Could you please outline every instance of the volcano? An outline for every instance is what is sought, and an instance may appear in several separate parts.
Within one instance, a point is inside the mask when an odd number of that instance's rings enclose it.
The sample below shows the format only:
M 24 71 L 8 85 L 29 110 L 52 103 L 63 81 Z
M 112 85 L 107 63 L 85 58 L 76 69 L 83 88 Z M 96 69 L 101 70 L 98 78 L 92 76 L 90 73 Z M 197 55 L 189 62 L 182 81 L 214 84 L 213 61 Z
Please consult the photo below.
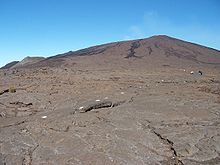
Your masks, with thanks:
M 19 62 L 10 63 L 0 70 L 0 164 L 27 165 L 49 164 L 58 165 L 70 165 L 74 164 L 89 165 L 172 165 L 218 165 L 220 160 L 220 52 L 217 50 L 166 36 L 160 35 L 145 39 L 117 42 L 96 46 L 76 51 L 71 51 L 46 58 L 38 58 L 29 57 Z
M 200 66 L 198 65 L 207 66 L 220 66 L 220 51 L 210 48 L 196 44 L 184 41 L 167 36 L 163 35 L 158 36 L 154 36 L 146 39 L 141 39 L 137 40 L 116 42 L 92 47 L 76 51 L 70 51 L 66 53 L 53 56 L 46 59 L 40 59 L 39 62 L 35 60 L 35 61 L 31 63 L 27 63 L 23 65 L 12 66 L 13 68 L 26 67 L 48 67 L 70 66 L 77 65 L 86 67 L 93 66 L 97 65 L 97 67 L 144 67 L 149 66 L 151 67 L 157 65 L 158 67 L 166 65 L 179 66 Z

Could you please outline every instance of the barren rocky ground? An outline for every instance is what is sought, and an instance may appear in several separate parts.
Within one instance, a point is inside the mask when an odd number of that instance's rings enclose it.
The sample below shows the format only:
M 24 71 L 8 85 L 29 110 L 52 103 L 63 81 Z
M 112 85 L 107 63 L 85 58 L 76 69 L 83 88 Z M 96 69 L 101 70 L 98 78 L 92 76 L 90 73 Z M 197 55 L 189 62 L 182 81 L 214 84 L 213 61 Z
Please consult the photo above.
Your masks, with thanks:
M 174 65 L 164 65 L 167 63 L 152 63 L 146 66 L 139 62 L 140 58 L 134 57 L 137 50 L 137 44 L 132 44 L 124 60 L 135 61 L 117 65 L 106 59 L 106 67 L 101 65 L 97 59 L 97 66 L 82 57 L 78 57 L 73 66 L 67 65 L 60 67 L 41 67 L 0 70 L 0 117 L 0 165 L 41 165 L 45 164 L 58 165 L 109 165 L 184 165 L 220 165 L 220 72 L 219 67 L 207 65 L 203 63 L 193 65 L 181 63 Z M 15 93 L 9 91 L 13 87 L 17 89 Z M 147 47 L 151 54 L 154 49 Z M 203 75 L 197 74 L 198 70 L 202 71 Z M 196 58 L 190 60 L 195 63 Z M 194 70 L 194 74 L 189 73 Z

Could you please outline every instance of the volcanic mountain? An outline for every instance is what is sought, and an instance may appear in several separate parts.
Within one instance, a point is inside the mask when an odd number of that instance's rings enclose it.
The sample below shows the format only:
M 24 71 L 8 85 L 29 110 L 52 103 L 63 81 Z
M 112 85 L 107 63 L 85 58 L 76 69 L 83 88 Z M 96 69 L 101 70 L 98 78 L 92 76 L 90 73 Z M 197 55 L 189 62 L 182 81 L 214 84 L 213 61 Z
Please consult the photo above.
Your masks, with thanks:
M 10 69 L 11 68 L 18 63 L 20 62 L 18 61 L 13 61 L 9 63 L 2 67 L 1 69 Z
M 12 68 L 27 67 L 44 67 L 48 66 L 55 67 L 63 66 L 68 67 L 76 66 L 89 67 L 94 66 L 107 68 L 116 67 L 147 67 L 147 66 L 151 67 L 156 65 L 157 67 L 164 66 L 208 66 L 208 67 L 220 65 L 220 51 L 210 48 L 196 44 L 188 42 L 173 38 L 163 35 L 158 35 L 160 36 L 155 36 L 145 39 L 118 42 L 110 43 L 102 45 L 95 46 L 80 50 L 76 51 L 70 51 L 66 53 L 50 57 L 46 59 L 40 59 L 39 61 L 35 61 L 31 63 L 23 63 L 21 62 Z
M 72 51 L 47 58 L 26 58 L 20 62 L 16 62 L 6 66 L 7 69 L 0 69 L 0 164 L 25 165 L 37 165 L 42 164 L 65 165 L 75 164 L 90 165 L 183 165 L 219 165 L 220 157 L 220 51 L 166 36 L 154 36 L 149 38 L 136 40 L 111 43 L 92 47 L 76 51 Z

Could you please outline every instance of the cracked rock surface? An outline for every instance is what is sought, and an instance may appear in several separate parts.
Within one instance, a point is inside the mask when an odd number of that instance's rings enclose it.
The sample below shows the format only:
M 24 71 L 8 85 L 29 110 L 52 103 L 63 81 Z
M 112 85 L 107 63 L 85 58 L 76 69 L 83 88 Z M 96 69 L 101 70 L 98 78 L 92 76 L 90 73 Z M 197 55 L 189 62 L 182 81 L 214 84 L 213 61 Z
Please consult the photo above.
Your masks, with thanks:
M 1 93 L 0 98 L 0 165 L 92 165 L 174 165 L 220 165 L 220 101 L 219 86 L 220 78 L 219 69 L 203 68 L 204 76 L 198 76 L 191 75 L 190 70 L 184 71 L 180 68 L 171 68 L 166 66 L 165 68 L 152 70 L 140 69 L 96 69 L 96 70 L 60 68 L 19 69 L 15 74 L 11 74 L 8 70 L 0 70 L 0 89 Z M 15 93 L 4 92 L 11 84 L 17 88 Z M 133 45 L 134 49 L 139 46 Z

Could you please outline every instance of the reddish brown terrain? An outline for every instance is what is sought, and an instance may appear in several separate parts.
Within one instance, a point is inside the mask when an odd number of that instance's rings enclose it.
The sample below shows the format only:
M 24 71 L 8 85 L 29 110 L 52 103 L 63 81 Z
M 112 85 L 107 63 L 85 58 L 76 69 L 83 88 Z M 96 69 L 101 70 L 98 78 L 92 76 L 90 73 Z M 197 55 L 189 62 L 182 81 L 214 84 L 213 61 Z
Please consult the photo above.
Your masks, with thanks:
M 28 58 L 28 62 L 12 63 L 0 70 L 0 165 L 128 165 L 220 165 L 220 51 L 165 36 L 154 36 L 146 39 L 111 43 L 59 55 L 44 59 Z

